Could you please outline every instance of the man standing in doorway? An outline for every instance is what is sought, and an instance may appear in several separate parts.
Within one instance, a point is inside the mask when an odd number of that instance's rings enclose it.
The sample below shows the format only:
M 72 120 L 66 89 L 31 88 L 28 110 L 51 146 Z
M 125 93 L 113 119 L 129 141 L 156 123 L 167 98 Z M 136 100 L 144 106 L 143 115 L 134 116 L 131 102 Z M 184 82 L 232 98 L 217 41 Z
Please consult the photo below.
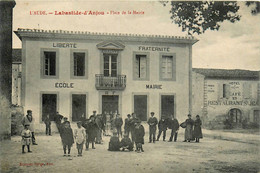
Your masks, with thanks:
M 34 131 L 35 130 L 34 127 L 34 118 L 32 116 L 32 112 L 31 110 L 27 110 L 27 115 L 23 117 L 22 122 L 23 126 L 28 125 L 29 125 L 29 130 L 30 130 L 32 135 L 31 136 L 32 140 L 32 144 L 35 145 L 39 145 L 36 143 Z
M 158 123 L 158 121 L 156 117 L 154 117 L 154 112 L 151 112 L 151 116 L 148 120 L 149 130 L 149 142 L 150 144 L 153 140 L 153 143 L 155 143 L 156 127 L 156 126 Z

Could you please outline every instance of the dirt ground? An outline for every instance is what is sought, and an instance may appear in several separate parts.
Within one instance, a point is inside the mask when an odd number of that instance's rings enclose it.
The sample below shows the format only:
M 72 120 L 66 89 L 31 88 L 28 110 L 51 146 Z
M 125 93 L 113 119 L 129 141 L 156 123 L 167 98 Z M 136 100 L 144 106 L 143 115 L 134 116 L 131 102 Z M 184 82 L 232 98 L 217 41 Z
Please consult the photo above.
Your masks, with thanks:
M 13 137 L 11 141 L 3 141 L 0 143 L 1 147 L 1 173 L 10 172 L 51 172 L 60 172 L 64 173 L 69 172 L 78 172 L 109 173 L 113 172 L 120 173 L 135 173 L 144 172 L 142 173 L 181 172 L 183 173 L 188 172 L 237 172 L 244 173 L 260 171 L 260 164 L 259 145 L 235 142 L 216 139 L 206 138 L 202 139 L 200 143 L 187 143 L 183 142 L 183 133 L 180 133 L 177 142 L 163 142 L 162 140 L 153 144 L 148 143 L 148 134 L 145 135 L 144 153 L 128 152 L 111 152 L 107 150 L 108 146 L 109 137 L 103 137 L 104 144 L 97 144 L 95 150 L 91 149 L 87 151 L 83 150 L 83 157 L 77 157 L 77 153 L 75 144 L 73 145 L 71 157 L 63 157 L 63 151 L 60 138 L 58 134 L 54 134 L 53 136 L 37 135 L 36 138 L 38 145 L 32 147 L 32 153 L 21 154 L 21 150 L 20 137 Z M 167 133 L 168 138 L 170 134 L 169 130 Z

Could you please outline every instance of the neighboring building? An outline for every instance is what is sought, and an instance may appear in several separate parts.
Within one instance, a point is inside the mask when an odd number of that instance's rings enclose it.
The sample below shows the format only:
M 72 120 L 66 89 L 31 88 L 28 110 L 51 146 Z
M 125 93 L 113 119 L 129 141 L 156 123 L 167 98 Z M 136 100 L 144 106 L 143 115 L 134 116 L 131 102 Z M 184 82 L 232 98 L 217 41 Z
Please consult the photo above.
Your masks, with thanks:
M 38 130 L 44 130 L 43 120 L 48 113 L 52 120 L 56 111 L 61 114 L 68 117 L 70 121 L 74 122 L 79 120 L 83 117 L 89 117 L 95 109 L 97 113 L 112 112 L 118 111 L 124 118 L 128 113 L 136 112 L 138 117 L 145 122 L 150 115 L 151 111 L 155 112 L 155 117 L 168 116 L 173 115 L 179 119 L 184 120 L 187 114 L 192 111 L 192 45 L 198 41 L 192 37 L 180 37 L 151 35 L 115 34 L 91 33 L 88 32 L 49 31 L 34 29 L 19 29 L 15 32 L 22 42 L 22 103 L 24 110 L 31 109 L 36 120 Z
M 193 87 L 200 87 L 197 90 L 193 88 L 194 100 L 194 105 L 193 110 L 200 110 L 200 115 L 207 116 L 210 121 L 218 116 L 221 116 L 230 120 L 234 124 L 232 125 L 240 126 L 243 120 L 250 122 L 254 122 L 259 124 L 260 120 L 260 92 L 259 71 L 237 70 L 211 69 L 202 69 L 194 68 L 193 70 L 194 74 L 202 76 L 199 80 L 197 78 L 193 78 Z M 202 90 L 202 83 L 205 84 Z M 203 77 L 204 75 L 204 81 L 203 83 Z
M 21 49 L 13 49 L 12 54 L 12 88 L 12 104 L 18 106 L 22 105 L 21 104 L 21 85 L 22 81 L 21 80 L 22 70 L 21 53 Z
M 3 0 L 5 1 L 0 1 L 0 36 L 0 140 L 5 139 L 10 139 L 11 133 L 11 112 L 10 107 L 11 103 L 12 81 L 12 31 L 13 13 L 13 9 L 15 5 L 16 4 L 14 0 Z

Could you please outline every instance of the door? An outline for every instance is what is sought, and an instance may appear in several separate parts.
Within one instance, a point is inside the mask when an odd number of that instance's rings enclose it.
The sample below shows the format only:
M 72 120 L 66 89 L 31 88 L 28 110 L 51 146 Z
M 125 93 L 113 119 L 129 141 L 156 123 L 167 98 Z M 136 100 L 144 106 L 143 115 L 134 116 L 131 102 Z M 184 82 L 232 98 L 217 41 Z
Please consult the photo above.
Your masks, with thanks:
M 102 98 L 102 113 L 106 112 L 110 112 L 108 113 L 112 112 L 114 113 L 115 111 L 119 112 L 118 109 L 118 100 L 119 96 L 117 95 L 103 95 Z
M 174 117 L 174 96 L 172 95 L 162 95 L 161 98 L 161 117 L 169 118 L 170 117 L 173 115 Z
M 134 95 L 134 112 L 135 112 L 137 117 L 142 121 L 147 121 L 147 95 Z
M 81 121 L 83 117 L 85 120 L 86 116 L 86 95 L 84 94 L 72 94 L 72 121 Z

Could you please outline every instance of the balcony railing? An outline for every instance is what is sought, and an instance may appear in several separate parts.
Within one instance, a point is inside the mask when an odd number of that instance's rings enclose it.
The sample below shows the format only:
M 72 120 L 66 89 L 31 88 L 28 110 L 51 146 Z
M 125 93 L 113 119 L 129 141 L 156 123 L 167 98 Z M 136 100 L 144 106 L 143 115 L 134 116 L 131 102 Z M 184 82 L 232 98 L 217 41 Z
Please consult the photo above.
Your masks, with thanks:
M 126 75 L 117 75 L 116 77 L 106 76 L 102 75 L 104 74 L 97 74 L 95 75 L 96 81 L 96 85 L 95 83 L 96 89 L 101 90 L 124 90 L 126 86 Z

